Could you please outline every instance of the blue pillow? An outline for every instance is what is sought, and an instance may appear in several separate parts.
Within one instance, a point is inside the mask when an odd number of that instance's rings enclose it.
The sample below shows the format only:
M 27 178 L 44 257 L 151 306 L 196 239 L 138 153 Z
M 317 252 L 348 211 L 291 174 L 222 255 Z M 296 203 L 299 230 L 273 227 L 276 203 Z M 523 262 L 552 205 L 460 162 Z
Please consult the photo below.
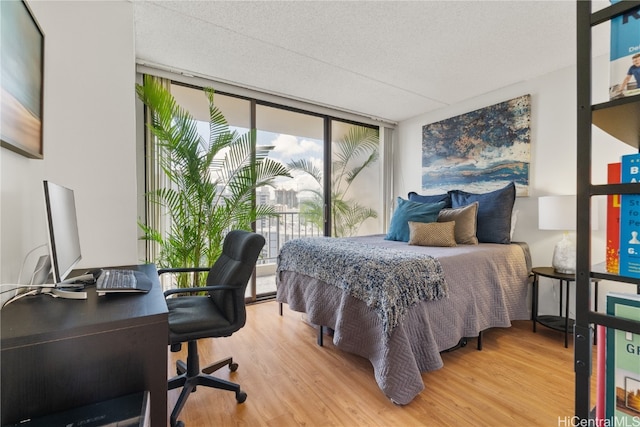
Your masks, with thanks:
M 501 189 L 486 193 L 478 194 L 465 192 L 461 190 L 455 190 L 449 191 L 452 201 L 453 208 L 465 206 L 476 201 L 480 202 L 479 203 L 477 214 L 477 226 L 476 235 L 480 243 L 496 243 L 509 244 L 511 241 L 510 235 L 511 229 L 511 217 L 516 195 L 515 184 L 512 182 Z
M 423 203 L 432 203 L 445 202 L 444 208 L 452 208 L 452 203 L 450 194 L 446 193 L 447 194 L 429 195 L 420 195 L 415 192 L 408 192 L 408 200 Z
M 430 204 L 406 200 L 399 197 L 397 199 L 397 205 L 390 222 L 389 230 L 384 240 L 390 240 L 408 242 L 409 240 L 410 232 L 408 223 L 409 221 L 426 223 L 431 222 L 436 222 L 438 214 L 445 204 L 444 202 Z

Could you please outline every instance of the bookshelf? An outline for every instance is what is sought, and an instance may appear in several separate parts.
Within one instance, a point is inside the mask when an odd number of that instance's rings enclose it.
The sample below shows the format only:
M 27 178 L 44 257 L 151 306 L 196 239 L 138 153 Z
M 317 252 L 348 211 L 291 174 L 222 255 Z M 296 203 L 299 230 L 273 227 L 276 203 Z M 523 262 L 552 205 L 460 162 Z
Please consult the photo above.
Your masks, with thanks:
M 576 271 L 576 317 L 574 335 L 575 407 L 575 415 L 581 420 L 589 420 L 593 406 L 591 399 L 592 353 L 593 334 L 592 325 L 598 325 L 640 334 L 640 322 L 596 312 L 591 310 L 591 293 L 590 280 L 594 278 L 635 284 L 640 294 L 640 279 L 622 276 L 601 271 L 593 271 L 590 251 L 591 241 L 590 221 L 591 217 L 591 197 L 599 195 L 632 194 L 640 194 L 640 183 L 595 185 L 591 181 L 592 166 L 599 168 L 606 168 L 606 164 L 592 164 L 592 123 L 614 137 L 635 148 L 640 148 L 640 95 L 616 100 L 595 105 L 591 104 L 591 92 L 592 28 L 640 5 L 640 1 L 635 0 L 621 1 L 593 14 L 591 1 L 577 0 L 576 4 L 577 58 L 577 244 Z
M 602 104 L 594 105 L 592 119 L 594 125 L 616 138 L 635 148 L 640 148 L 640 102 L 638 99 L 640 95 L 633 97 L 624 98 Z

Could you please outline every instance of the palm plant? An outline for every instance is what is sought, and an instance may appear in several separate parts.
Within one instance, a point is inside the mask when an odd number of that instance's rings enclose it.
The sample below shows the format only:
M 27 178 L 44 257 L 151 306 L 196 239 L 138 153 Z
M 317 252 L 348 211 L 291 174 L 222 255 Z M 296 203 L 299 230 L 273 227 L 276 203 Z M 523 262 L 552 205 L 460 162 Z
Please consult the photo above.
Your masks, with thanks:
M 250 230 L 253 222 L 262 217 L 278 215 L 273 207 L 268 205 L 256 205 L 254 193 L 257 188 L 270 185 L 276 177 L 290 176 L 287 168 L 282 164 L 267 157 L 268 150 L 255 151 L 255 128 L 243 135 L 231 130 L 224 116 L 214 103 L 214 90 L 209 88 L 203 89 L 209 103 L 209 136 L 208 141 L 198 134 L 196 121 L 189 112 L 179 106 L 171 93 L 151 77 L 145 77 L 144 85 L 136 85 L 137 95 L 151 112 L 151 119 L 148 125 L 158 144 L 163 150 L 160 165 L 171 185 L 148 193 L 150 201 L 164 207 L 171 223 L 166 233 L 142 223 L 143 238 L 157 243 L 160 249 L 158 259 L 152 260 L 161 267 L 189 267 L 210 266 L 220 255 L 225 234 L 232 228 Z M 189 276 L 178 276 L 178 287 L 197 286 L 203 281 L 201 276 L 195 275 L 191 284 Z
M 351 186 L 361 172 L 376 162 L 379 156 L 379 138 L 377 129 L 360 126 L 352 126 L 342 139 L 334 142 L 331 183 L 331 214 L 332 236 L 337 237 L 351 236 L 355 234 L 362 223 L 368 218 L 377 218 L 377 212 L 347 197 Z M 318 184 L 318 189 L 308 189 L 302 190 L 312 193 L 311 198 L 300 203 L 300 212 L 302 217 L 322 229 L 324 221 L 324 198 L 322 192 L 322 171 L 304 158 L 289 163 L 288 167 L 292 170 L 298 170 L 311 176 Z

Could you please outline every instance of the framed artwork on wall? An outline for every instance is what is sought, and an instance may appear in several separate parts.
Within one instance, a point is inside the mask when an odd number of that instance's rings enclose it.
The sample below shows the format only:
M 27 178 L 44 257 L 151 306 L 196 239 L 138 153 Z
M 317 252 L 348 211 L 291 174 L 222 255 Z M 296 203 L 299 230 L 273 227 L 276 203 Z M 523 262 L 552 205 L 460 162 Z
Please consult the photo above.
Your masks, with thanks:
M 44 35 L 36 19 L 25 1 L 0 1 L 0 10 L 2 47 L 0 60 L 2 77 L 0 81 L 0 142 L 1 146 L 30 158 L 43 159 L 43 137 L 42 132 L 43 100 L 44 50 Z
M 455 189 L 476 193 L 483 193 L 501 188 L 513 181 L 516 185 L 517 196 L 528 196 L 530 155 L 530 95 L 524 95 L 517 98 L 427 125 L 422 127 L 422 189 L 425 194 L 436 194 Z

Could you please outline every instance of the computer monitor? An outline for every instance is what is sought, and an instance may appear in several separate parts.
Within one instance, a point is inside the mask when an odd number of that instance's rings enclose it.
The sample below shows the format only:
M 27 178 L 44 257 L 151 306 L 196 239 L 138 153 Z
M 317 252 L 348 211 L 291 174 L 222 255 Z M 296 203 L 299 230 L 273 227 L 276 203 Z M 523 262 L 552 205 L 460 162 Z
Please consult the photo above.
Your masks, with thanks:
M 57 286 L 63 284 L 72 270 L 82 258 L 79 237 L 74 192 L 70 189 L 44 180 L 44 192 L 48 232 L 49 250 L 54 282 Z

